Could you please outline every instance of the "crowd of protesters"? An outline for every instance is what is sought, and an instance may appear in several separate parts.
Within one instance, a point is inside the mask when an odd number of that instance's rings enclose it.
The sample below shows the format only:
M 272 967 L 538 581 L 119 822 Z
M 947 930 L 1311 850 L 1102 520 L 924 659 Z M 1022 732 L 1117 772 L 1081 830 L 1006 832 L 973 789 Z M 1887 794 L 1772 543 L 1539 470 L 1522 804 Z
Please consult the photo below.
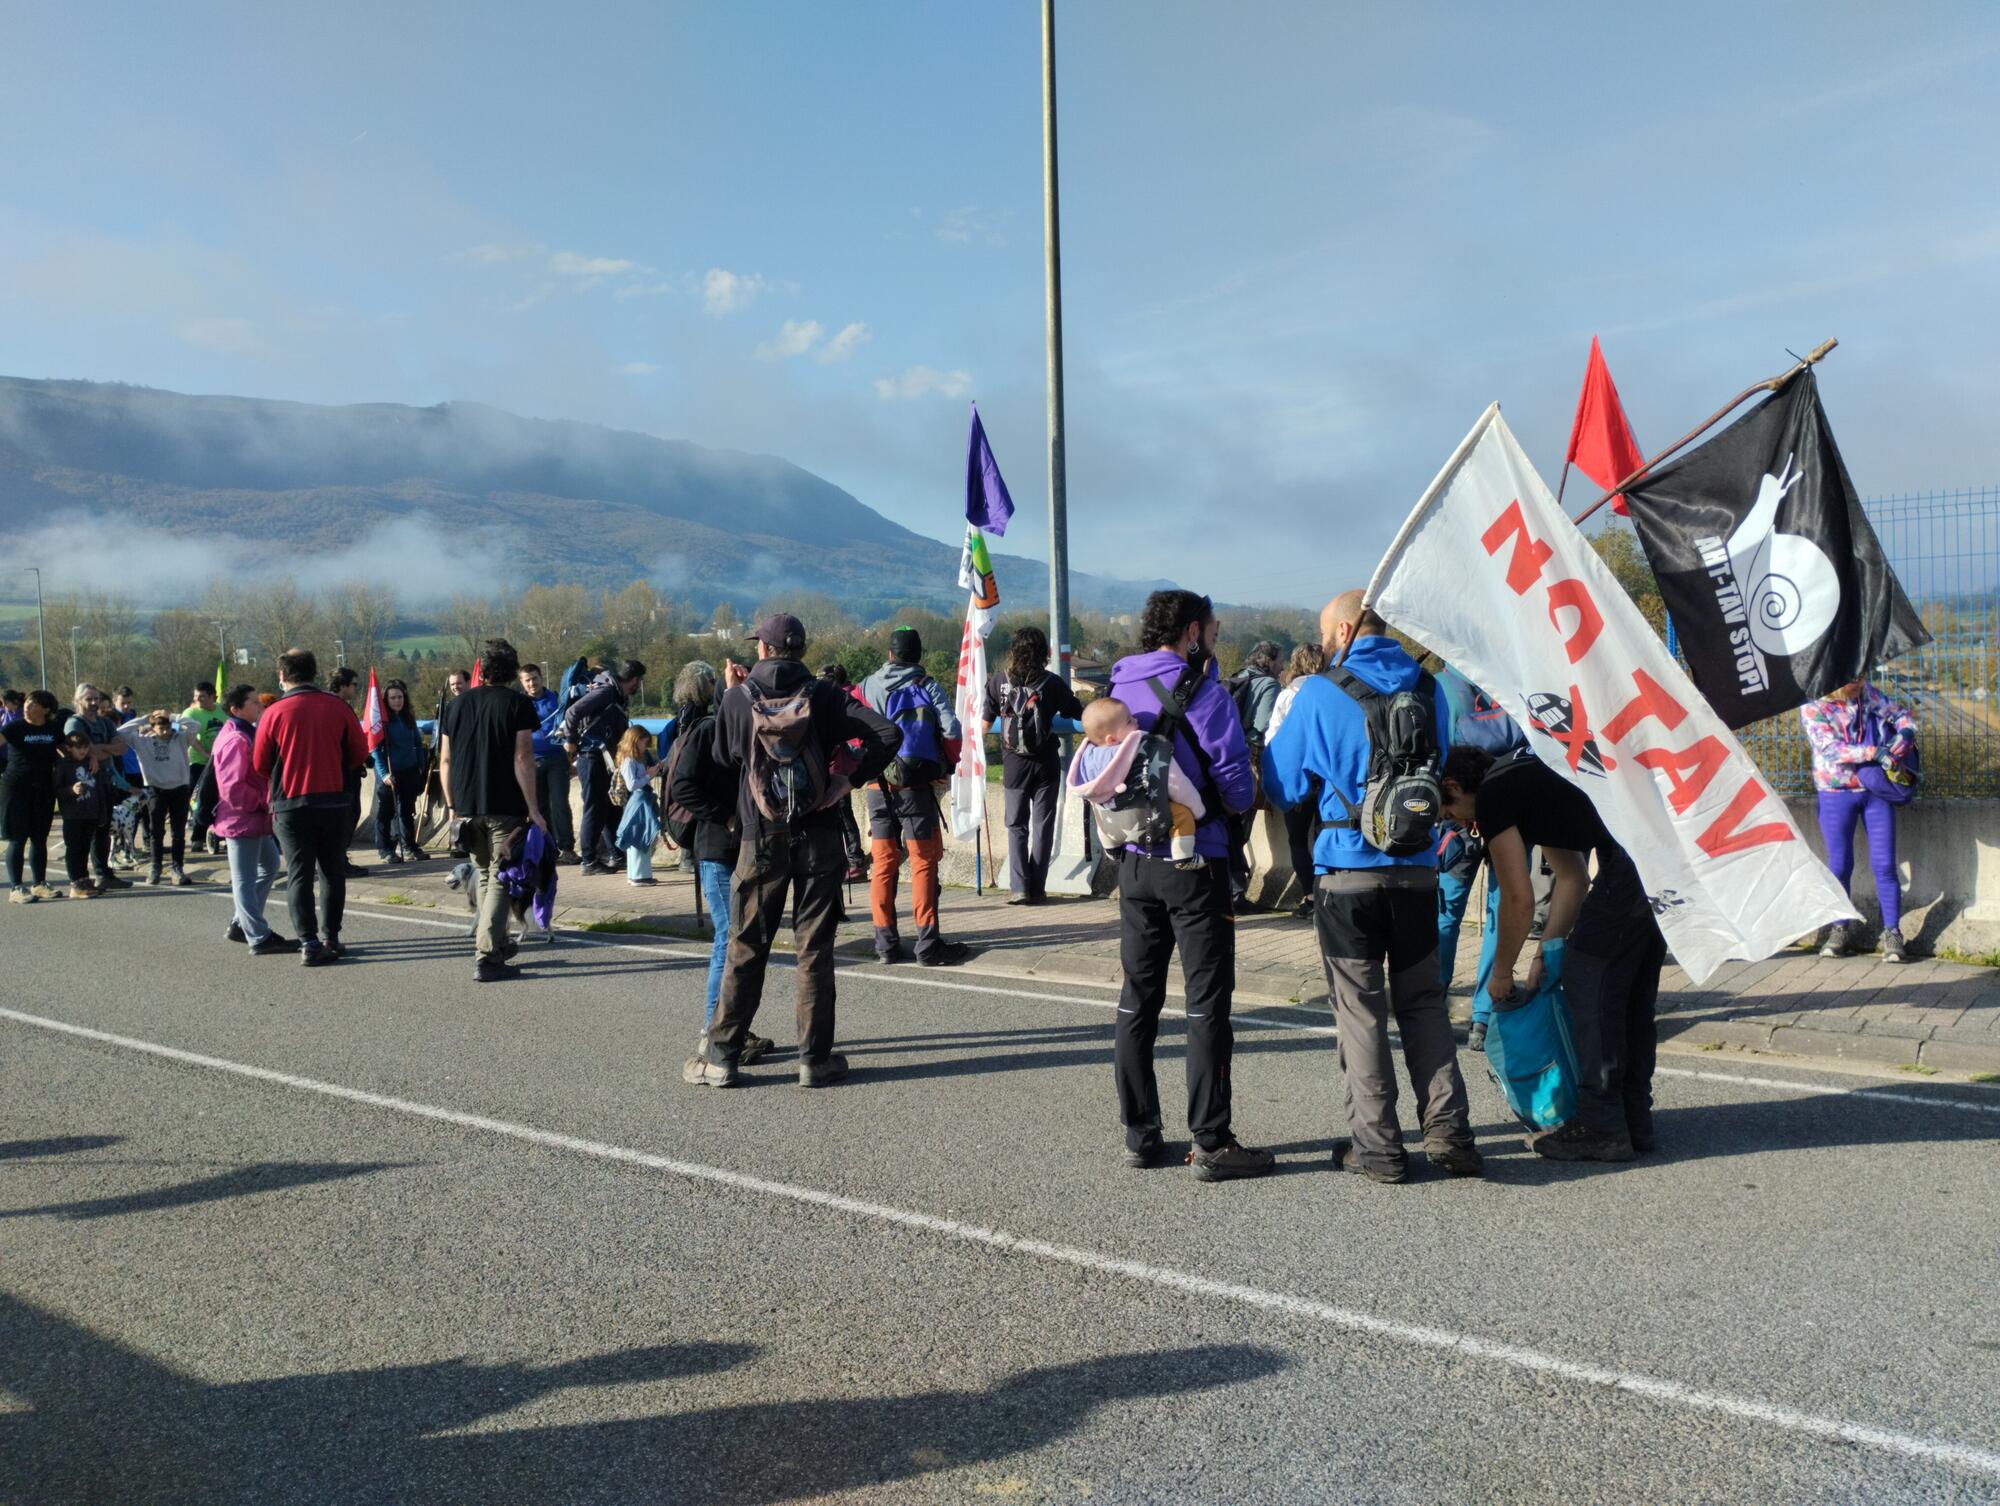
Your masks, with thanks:
M 857 686 L 838 663 L 808 669 L 804 625 L 782 613 L 756 625 L 756 662 L 688 663 L 674 681 L 665 747 L 631 715 L 647 669 L 632 659 L 564 677 L 563 694 L 504 640 L 489 640 L 474 673 L 453 671 L 430 746 L 403 680 L 386 683 L 373 738 L 363 733 L 358 676 L 342 668 L 321 688 L 315 655 L 297 648 L 278 657 L 278 694 L 201 684 L 184 710 L 136 711 L 129 693 L 79 684 L 67 706 L 46 690 L 0 695 L 0 798 L 10 902 L 49 900 L 50 833 L 59 817 L 69 899 L 124 888 L 114 836 L 144 819 L 152 885 L 187 886 L 186 849 L 227 848 L 232 942 L 320 967 L 340 959 L 351 844 L 371 768 L 376 853 L 388 865 L 421 861 L 428 789 L 475 894 L 474 977 L 485 983 L 519 976 L 512 918 L 547 913 L 560 864 L 653 884 L 652 855 L 663 838 L 690 857 L 712 935 L 702 1023 L 682 1073 L 688 1084 L 725 1088 L 776 1047 L 753 1031 L 773 944 L 788 914 L 796 937 L 796 1074 L 810 1088 L 839 1081 L 834 950 L 844 884 L 867 879 L 877 959 L 948 966 L 968 950 L 941 935 L 942 791 L 966 735 L 999 738 L 1011 904 L 1045 903 L 1069 736 L 1084 735 L 1068 781 L 1092 804 L 1098 840 L 1116 865 L 1123 977 L 1112 1056 L 1126 1163 L 1150 1167 L 1168 1154 L 1153 1058 L 1173 961 L 1183 976 L 1189 1165 L 1206 1182 L 1270 1172 L 1275 1156 L 1237 1139 L 1231 1093 L 1237 916 L 1249 897 L 1248 835 L 1260 805 L 1281 811 L 1303 918 L 1313 923 L 1336 1022 L 1346 1124 L 1336 1164 L 1383 1184 L 1409 1176 L 1391 1034 L 1412 1087 L 1425 1159 L 1451 1176 L 1482 1175 L 1447 1000 L 1460 925 L 1476 875 L 1486 871 L 1490 898 L 1468 1047 L 1479 1050 L 1494 1014 L 1535 993 L 1558 956 L 1578 1078 L 1575 1116 L 1530 1140 L 1556 1160 L 1620 1161 L 1653 1150 L 1654 1007 L 1667 948 L 1635 868 L 1583 793 L 1540 761 L 1505 715 L 1446 668 L 1420 663 L 1352 590 L 1326 605 L 1316 645 L 1258 644 L 1228 681 L 1216 669 L 1217 616 L 1207 597 L 1171 589 L 1148 598 L 1136 652 L 1113 665 L 1107 694 L 1086 705 L 1050 664 L 1048 637 L 1023 628 L 963 727 L 948 692 L 925 672 L 920 634 L 899 626 L 883 667 Z M 1861 682 L 1804 709 L 1829 863 L 1848 882 L 1857 824 L 1867 832 L 1888 962 L 1903 960 L 1894 822 L 1916 764 L 1910 711 Z M 1387 760 L 1383 732 L 1389 707 L 1414 707 L 1415 742 Z M 265 910 L 282 871 L 292 936 L 278 933 Z M 905 952 L 899 922 L 900 875 L 907 866 L 915 946 Z M 1411 784 L 1384 819 L 1383 782 L 1393 776 Z M 1838 956 L 1852 943 L 1838 926 L 1824 949 Z

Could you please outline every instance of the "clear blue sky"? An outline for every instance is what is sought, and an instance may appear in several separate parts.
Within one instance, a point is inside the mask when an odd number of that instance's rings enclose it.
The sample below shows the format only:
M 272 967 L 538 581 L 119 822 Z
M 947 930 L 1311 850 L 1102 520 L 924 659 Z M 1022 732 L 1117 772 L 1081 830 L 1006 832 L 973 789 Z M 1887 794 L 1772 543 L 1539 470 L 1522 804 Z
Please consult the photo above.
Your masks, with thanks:
M 1401 517 L 1486 403 L 1496 398 L 1553 485 L 1591 334 L 1599 333 L 1643 445 L 1654 446 L 1828 334 L 1843 342 L 1822 377 L 1828 409 L 1863 494 L 2000 482 L 1992 416 L 2000 320 L 2000 8 L 1980 4 L 1360 5 L 1059 2 L 1072 562 L 1108 574 L 1168 574 L 1231 599 L 1313 599 L 1364 578 Z M 0 371 L 327 402 L 470 400 L 788 456 L 918 530 L 956 539 L 967 396 L 976 396 L 1020 508 L 1009 547 L 1045 553 L 1038 7 L 1030 0 L 963 4 L 61 5 L 0 2 Z

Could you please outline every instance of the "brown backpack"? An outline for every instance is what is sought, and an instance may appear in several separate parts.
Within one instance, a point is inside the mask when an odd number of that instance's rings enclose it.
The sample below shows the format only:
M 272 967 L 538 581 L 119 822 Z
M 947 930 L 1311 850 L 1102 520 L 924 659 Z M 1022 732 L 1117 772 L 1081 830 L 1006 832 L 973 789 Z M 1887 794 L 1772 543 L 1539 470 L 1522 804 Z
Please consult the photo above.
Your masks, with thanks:
M 750 686 L 750 738 L 745 774 L 754 805 L 767 822 L 785 827 L 846 797 L 850 788 L 847 778 L 832 771 L 813 724 L 812 705 L 819 682 L 810 681 L 790 696 L 762 697 Z

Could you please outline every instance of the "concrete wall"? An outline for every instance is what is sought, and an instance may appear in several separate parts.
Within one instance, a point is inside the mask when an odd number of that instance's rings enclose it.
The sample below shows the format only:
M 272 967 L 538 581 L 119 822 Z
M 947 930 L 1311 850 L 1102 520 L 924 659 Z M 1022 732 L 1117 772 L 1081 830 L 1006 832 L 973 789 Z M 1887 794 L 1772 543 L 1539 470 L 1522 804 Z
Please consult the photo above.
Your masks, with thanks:
M 1928 954 L 1946 947 L 1973 954 L 2000 950 L 2000 800 L 1926 800 L 1920 797 L 1898 813 L 1897 845 L 1904 900 L 1903 932 L 1915 951 Z M 1262 811 L 1253 832 L 1251 899 L 1262 908 L 1280 908 L 1295 904 L 1301 892 L 1291 871 L 1283 823 L 1275 811 Z M 1857 832 L 1853 896 L 1871 930 L 1880 923 L 1880 913 L 1863 833 Z M 1825 857 L 1814 798 L 1788 801 L 1792 816 L 1816 854 Z M 946 882 L 971 885 L 973 874 L 971 846 L 947 837 Z M 1000 790 L 994 786 L 988 804 L 988 840 L 1004 874 L 1006 839 Z

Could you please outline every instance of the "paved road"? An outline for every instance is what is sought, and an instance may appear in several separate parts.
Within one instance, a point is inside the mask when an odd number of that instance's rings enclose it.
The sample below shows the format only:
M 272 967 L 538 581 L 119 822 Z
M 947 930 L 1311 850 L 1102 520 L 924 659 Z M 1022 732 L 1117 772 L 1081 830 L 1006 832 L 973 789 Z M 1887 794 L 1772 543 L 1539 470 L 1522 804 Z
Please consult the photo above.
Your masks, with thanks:
M 683 1088 L 677 1067 L 699 1017 L 701 949 L 562 942 L 519 984 L 476 989 L 456 926 L 380 909 L 350 920 L 351 961 L 314 973 L 219 942 L 226 906 L 210 893 L 161 891 L 0 915 L 0 1343 L 0 1501 L 12 1502 L 1541 1501 L 1989 1501 L 2000 1499 L 2000 1096 L 1900 1081 L 1877 1086 L 1774 1069 L 1662 1078 L 1661 1154 L 1609 1172 L 1560 1167 L 1528 1155 L 1481 1070 L 1471 1086 L 1491 1179 L 1379 1187 L 1328 1168 L 1337 1090 L 1329 1037 L 1298 1012 L 1240 1020 L 1236 1089 L 1240 1132 L 1282 1150 L 1282 1176 L 1204 1188 L 1179 1167 L 1134 1174 L 1118 1165 L 1102 992 L 1028 992 L 869 969 L 843 975 L 841 1034 L 858 1071 L 836 1090 L 798 1091 L 782 1056 L 734 1093 Z M 778 969 L 766 1024 L 788 1041 L 790 973 Z M 1162 1086 L 1177 1105 L 1178 1035 L 1167 1032 Z

